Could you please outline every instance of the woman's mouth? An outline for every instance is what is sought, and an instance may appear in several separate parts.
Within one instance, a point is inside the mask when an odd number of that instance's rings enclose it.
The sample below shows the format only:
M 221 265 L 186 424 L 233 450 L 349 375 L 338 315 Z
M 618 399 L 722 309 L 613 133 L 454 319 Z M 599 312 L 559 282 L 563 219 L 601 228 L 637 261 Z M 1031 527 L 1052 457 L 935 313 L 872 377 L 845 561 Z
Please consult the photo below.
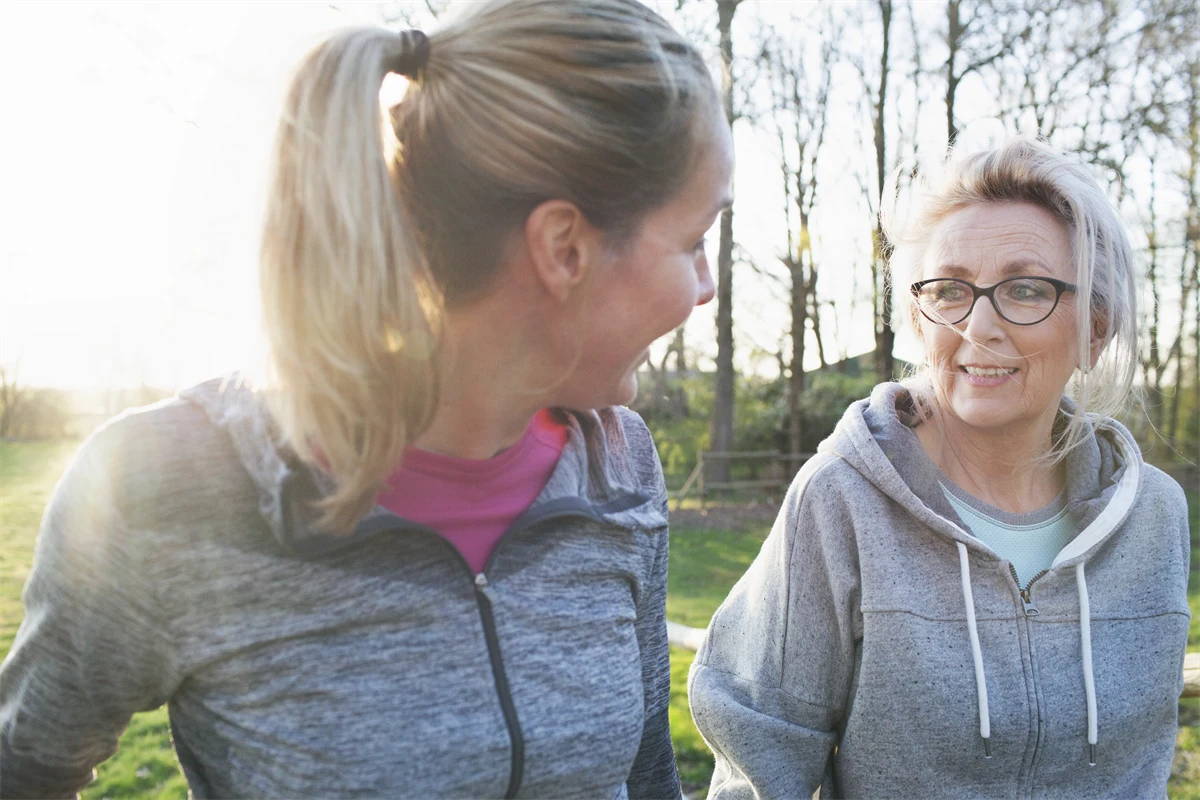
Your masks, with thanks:
M 999 377 L 1014 374 L 1018 368 L 982 367 L 970 365 L 960 365 L 960 369 L 970 375 L 985 377 Z
M 1016 368 L 985 367 L 974 365 L 960 365 L 959 369 L 966 377 L 966 381 L 970 386 L 985 387 L 998 386 L 1006 382 L 1020 370 Z

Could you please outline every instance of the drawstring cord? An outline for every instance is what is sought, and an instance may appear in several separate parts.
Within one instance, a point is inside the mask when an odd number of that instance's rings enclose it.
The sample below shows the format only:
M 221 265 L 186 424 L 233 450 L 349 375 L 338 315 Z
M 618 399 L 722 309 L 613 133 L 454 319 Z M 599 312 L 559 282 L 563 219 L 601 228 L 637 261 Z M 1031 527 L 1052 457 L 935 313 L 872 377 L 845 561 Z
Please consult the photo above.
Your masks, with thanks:
M 1080 562 L 1076 567 L 1076 576 L 1080 610 L 1080 624 L 1082 661 L 1087 711 L 1087 735 L 1089 746 L 1089 766 L 1096 766 L 1096 750 L 1098 739 L 1097 705 L 1094 682 L 1090 621 L 1090 604 L 1084 570 L 1084 563 Z
M 986 681 L 980 644 L 977 629 L 975 612 L 970 577 L 967 547 L 961 542 L 957 542 L 962 586 L 976 679 L 980 725 L 980 735 L 984 742 L 985 758 L 991 758 L 990 735 L 990 719 Z
M 1087 738 L 1089 746 L 1089 766 L 1095 766 L 1098 740 L 1098 717 L 1094 678 L 1090 621 L 1090 603 L 1087 589 L 1084 563 L 1080 562 L 1075 568 L 1080 610 L 1080 626 L 1082 663 L 1087 711 Z M 980 735 L 983 740 L 986 758 L 992 758 L 990 743 L 990 718 L 986 680 L 977 626 L 970 576 L 968 553 L 966 546 L 961 542 L 956 542 L 959 558 L 960 574 L 976 680 L 980 726 Z

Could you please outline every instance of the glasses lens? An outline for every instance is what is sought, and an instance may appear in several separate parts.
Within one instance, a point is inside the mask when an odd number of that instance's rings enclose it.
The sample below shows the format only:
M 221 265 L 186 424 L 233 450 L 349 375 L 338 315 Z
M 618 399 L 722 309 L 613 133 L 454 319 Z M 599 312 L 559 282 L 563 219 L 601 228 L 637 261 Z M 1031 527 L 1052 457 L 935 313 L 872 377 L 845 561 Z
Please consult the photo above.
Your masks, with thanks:
M 972 306 L 974 294 L 970 286 L 964 282 L 952 279 L 934 280 L 924 283 L 917 292 L 915 300 L 921 311 L 932 320 L 949 324 L 956 324 L 968 315 Z
M 1037 278 L 1019 278 L 1002 282 L 997 288 L 994 295 L 997 306 L 1002 316 L 1014 323 L 1027 324 L 1039 322 L 1046 318 L 1055 308 L 1058 296 L 1055 286 L 1048 281 Z

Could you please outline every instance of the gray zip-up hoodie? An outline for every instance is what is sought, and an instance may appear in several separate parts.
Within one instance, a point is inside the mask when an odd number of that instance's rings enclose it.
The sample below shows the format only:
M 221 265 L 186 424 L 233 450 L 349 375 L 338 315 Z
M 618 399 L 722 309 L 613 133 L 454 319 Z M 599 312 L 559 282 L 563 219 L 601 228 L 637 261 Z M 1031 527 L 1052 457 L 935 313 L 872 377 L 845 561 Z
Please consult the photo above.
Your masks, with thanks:
M 279 441 L 259 396 L 235 385 L 210 382 L 149 410 L 126 415 L 95 434 L 82 448 L 55 492 L 42 528 L 24 598 L 27 615 L 0 673 L 0 793 L 5 797 L 69 796 L 89 781 L 94 765 L 111 755 L 132 713 L 168 704 L 175 749 L 195 797 L 679 797 L 668 725 L 669 658 L 664 614 L 668 544 L 665 489 L 653 442 L 640 418 L 625 409 L 566 414 L 569 439 L 545 490 L 504 536 L 478 578 L 445 539 L 377 507 L 348 539 L 315 532 L 310 501 L 327 487 L 327 477 L 300 464 Z
M 1186 596 L 1189 544 L 1185 499 L 1178 485 L 1142 460 L 1129 432 L 1111 420 L 1096 424 L 1090 441 L 1070 454 L 1067 464 L 1067 504 L 1080 532 L 1022 595 L 1010 565 L 966 531 L 937 485 L 938 473 L 913 432 L 908 393 L 899 384 L 882 384 L 868 400 L 851 405 L 835 432 L 798 474 L 762 551 L 714 617 L 689 679 L 692 710 L 699 730 L 717 755 L 710 798 L 809 798 L 820 785 L 821 797 L 884 798 L 1163 798 L 1173 753 L 1189 614 Z

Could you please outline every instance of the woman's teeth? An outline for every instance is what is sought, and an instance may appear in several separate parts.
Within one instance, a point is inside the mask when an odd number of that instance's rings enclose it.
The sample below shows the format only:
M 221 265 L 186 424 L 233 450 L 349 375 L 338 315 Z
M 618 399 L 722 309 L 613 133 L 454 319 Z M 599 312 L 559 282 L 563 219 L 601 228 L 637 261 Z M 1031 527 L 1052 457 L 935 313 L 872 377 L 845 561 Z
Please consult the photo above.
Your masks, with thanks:
M 1016 368 L 1009 369 L 993 368 L 986 368 L 971 366 L 962 366 L 961 368 L 968 374 L 978 376 L 996 377 L 1008 375 L 1017 372 Z

